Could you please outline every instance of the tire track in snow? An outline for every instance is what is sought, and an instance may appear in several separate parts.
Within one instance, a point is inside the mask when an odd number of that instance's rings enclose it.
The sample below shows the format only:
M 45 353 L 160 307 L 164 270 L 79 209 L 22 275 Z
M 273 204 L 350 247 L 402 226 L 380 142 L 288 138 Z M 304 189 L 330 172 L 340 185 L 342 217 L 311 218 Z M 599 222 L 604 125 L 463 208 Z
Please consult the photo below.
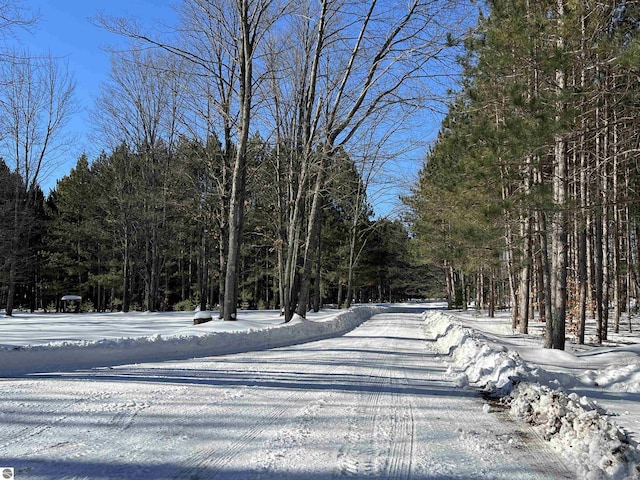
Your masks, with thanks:
M 41 398 L 39 402 L 23 402 L 15 406 L 10 399 L 18 393 L 28 397 L 31 390 L 38 390 L 38 383 L 33 381 L 18 381 L 19 388 L 14 387 L 8 394 L 9 400 L 2 399 L 2 403 L 7 402 L 8 407 L 3 408 L 5 414 L 10 410 L 16 410 L 20 409 L 28 413 L 20 415 L 22 422 L 12 422 L 3 432 L 0 443 L 0 452 L 12 446 L 27 442 L 31 439 L 41 437 L 43 433 L 54 428 L 65 421 L 69 417 L 68 410 L 74 406 L 84 401 L 83 397 L 76 397 L 68 400 L 69 394 L 59 396 L 50 394 L 50 396 Z M 58 402 L 61 398 L 66 399 L 58 405 L 57 412 L 53 412 L 44 406 Z
M 370 368 L 369 372 L 362 376 L 369 381 L 360 381 L 360 387 L 366 385 L 371 391 L 366 393 L 353 395 L 350 401 L 351 405 L 348 416 L 348 428 L 344 438 L 344 444 L 338 452 L 338 464 L 334 478 L 347 477 L 352 477 L 360 475 L 370 475 L 374 470 L 375 457 L 377 456 L 374 432 L 378 415 L 378 407 L 385 381 L 383 377 L 383 369 L 378 361 L 375 366 Z M 362 353 L 359 358 L 362 362 Z
M 402 401 L 399 397 L 399 393 L 396 390 L 393 395 L 396 397 L 394 403 L 399 407 L 404 406 L 397 410 L 402 417 L 399 421 L 396 419 L 393 424 L 394 428 L 391 443 L 391 450 L 389 454 L 389 464 L 387 470 L 387 478 L 400 479 L 410 478 L 412 470 L 413 453 L 413 448 L 415 437 L 415 427 L 412 402 L 402 405 Z M 408 385 L 405 374 L 403 384 Z
M 124 432 L 132 426 L 140 413 L 150 407 L 159 391 L 148 393 L 126 392 L 96 390 L 93 384 L 80 383 L 65 381 L 58 382 L 45 378 L 20 385 L 20 379 L 15 384 L 26 395 L 29 390 L 48 392 L 41 402 L 32 404 L 30 408 L 25 409 L 28 413 L 21 422 L 14 422 L 15 428 L 3 429 L 3 437 L 11 440 L 0 443 L 0 452 L 6 454 L 15 446 L 31 445 L 27 455 L 51 463 L 58 463 L 68 461 L 76 461 L 95 454 L 99 456 L 107 447 L 121 438 Z M 33 425 L 19 426 L 30 422 L 32 418 L 38 419 Z M 72 399 L 59 404 L 59 399 L 68 399 Z M 97 430 L 100 434 L 94 435 Z
M 375 363 L 364 377 L 370 380 L 361 382 L 362 393 L 353 399 L 354 407 L 350 416 L 348 431 L 344 438 L 344 444 L 338 454 L 339 464 L 334 473 L 333 478 L 365 476 L 375 476 L 379 478 L 398 479 L 408 479 L 411 474 L 413 447 L 415 430 L 412 405 L 402 399 L 398 389 L 399 385 L 408 385 L 405 373 L 402 378 L 396 378 L 399 363 L 394 355 L 392 364 L 388 364 L 389 355 L 375 354 Z M 387 322 L 379 335 L 392 337 L 391 323 Z M 371 360 L 368 355 L 361 354 L 360 359 L 364 365 Z M 388 350 L 394 350 L 394 342 L 387 346 Z
M 252 457 L 252 465 L 251 470 L 255 471 L 249 478 L 255 480 L 278 478 L 279 472 L 285 470 L 282 464 L 296 455 L 296 451 L 304 448 L 316 425 L 321 420 L 320 415 L 328 401 L 327 395 L 311 401 L 301 410 L 293 422 L 277 431 L 274 436 L 263 443 L 261 450 Z
M 229 443 L 221 445 L 213 443 L 203 446 L 183 463 L 183 467 L 173 474 L 173 479 L 186 478 L 213 479 L 221 477 L 228 479 L 234 478 L 233 467 L 238 461 L 247 451 L 251 449 L 255 452 L 249 462 L 243 465 L 243 472 L 237 474 L 238 478 L 279 478 L 277 473 L 282 459 L 303 443 L 305 435 L 318 414 L 331 400 L 335 393 L 317 389 L 298 388 L 279 400 L 280 404 L 275 408 L 261 414 L 260 418 Z M 329 379 L 351 372 L 350 368 L 346 368 L 331 355 L 324 359 L 316 355 L 312 358 L 320 363 L 326 362 L 326 366 L 321 367 L 305 365 L 306 349 L 317 349 L 318 343 L 314 342 L 294 348 L 296 356 L 289 361 L 296 366 L 295 370 L 297 375 L 313 374 L 317 369 L 322 379 Z M 376 405 L 377 409 L 368 409 L 370 417 L 370 426 L 374 425 L 377 417 L 381 417 L 384 406 L 380 405 L 384 390 L 389 386 L 391 375 L 380 358 L 369 371 L 369 379 L 365 381 L 364 390 L 370 389 L 374 383 L 372 401 Z M 366 457 L 370 459 L 364 470 L 370 473 L 380 470 L 382 454 L 375 450 L 369 450 Z M 358 354 L 359 363 L 365 364 L 369 360 Z M 268 379 L 269 372 L 264 373 Z M 358 406 L 357 401 L 351 404 Z M 388 324 L 384 330 L 389 330 Z
M 405 316 L 402 320 L 386 321 L 387 315 L 377 315 L 370 324 L 395 323 L 395 330 L 379 329 L 376 334 L 378 340 L 361 346 L 370 353 L 362 355 L 361 362 L 369 367 L 362 376 L 371 379 L 362 381 L 360 393 L 349 396 L 348 425 L 333 473 L 334 480 L 354 478 L 373 478 L 396 479 L 443 477 L 449 478 L 554 479 L 571 477 L 558 457 L 545 445 L 537 442 L 517 441 L 520 435 L 511 422 L 507 423 L 484 411 L 481 397 L 468 390 L 457 389 L 452 382 L 443 377 L 446 367 L 436 355 L 430 354 L 419 356 L 411 342 L 420 341 L 415 331 L 421 331 L 419 317 Z M 515 469 L 504 465 L 517 465 Z
M 222 446 L 214 444 L 205 445 L 183 462 L 183 467 L 173 474 L 172 478 L 176 480 L 187 478 L 214 479 L 223 474 L 225 480 L 233 478 L 231 474 L 224 469 L 235 461 L 236 457 L 260 441 L 260 437 L 265 435 L 267 431 L 289 412 L 302 410 L 304 405 L 309 403 L 308 397 L 314 400 L 315 392 L 300 388 L 297 388 L 288 393 L 285 398 L 279 400 L 280 404 L 274 408 L 270 408 L 260 416 L 259 420 L 252 424 L 250 428 L 242 430 L 242 434 L 233 440 L 230 445 Z M 239 478 L 246 478 L 246 472 L 241 474 Z M 330 373 L 335 372 L 338 367 L 334 367 Z
M 255 441 L 264 432 L 266 428 L 274 424 L 289 409 L 293 407 L 288 402 L 296 402 L 298 398 L 303 394 L 296 392 L 287 397 L 287 404 L 273 409 L 264 417 L 250 428 L 246 430 L 228 446 L 221 449 L 216 445 L 212 446 L 208 445 L 199 449 L 196 453 L 191 455 L 180 470 L 171 477 L 177 480 L 187 478 L 196 478 L 200 479 L 205 478 L 214 479 L 234 458 L 238 454 Z M 206 472 L 206 477 L 204 477 L 202 472 Z

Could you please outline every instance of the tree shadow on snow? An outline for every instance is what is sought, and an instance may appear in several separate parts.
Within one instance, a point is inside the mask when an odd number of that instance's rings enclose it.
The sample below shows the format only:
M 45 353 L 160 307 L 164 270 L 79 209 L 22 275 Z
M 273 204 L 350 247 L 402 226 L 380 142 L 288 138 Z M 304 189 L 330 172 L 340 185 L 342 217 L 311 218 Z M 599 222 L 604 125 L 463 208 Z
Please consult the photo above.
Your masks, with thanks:
M 152 464 L 128 463 L 124 459 L 120 462 L 68 460 L 43 460 L 12 458 L 2 458 L 3 465 L 12 466 L 15 470 L 15 479 L 50 480 L 68 478 L 89 478 L 93 480 L 130 479 L 151 479 L 158 480 L 171 479 L 204 480 L 210 479 L 223 480 L 234 480 L 261 477 L 267 472 L 266 478 L 277 478 L 281 480 L 327 480 L 336 478 L 335 472 L 288 472 L 284 471 L 270 472 L 252 470 L 230 469 L 201 466 L 194 466 L 186 467 L 179 464 L 166 461 L 166 457 Z M 415 480 L 453 480 L 461 477 L 440 474 L 413 475 L 408 478 Z M 368 472 L 360 476 L 356 474 L 347 475 L 349 479 L 365 478 L 369 480 L 388 480 L 387 476 L 378 475 Z M 485 478 L 485 476 L 472 477 L 466 477 L 470 480 Z
M 389 371 L 354 373 L 340 373 L 336 372 L 318 373 L 303 371 L 296 371 L 294 367 L 287 371 L 243 371 L 220 369 L 190 369 L 130 367 L 125 369 L 111 369 L 73 372 L 62 374 L 42 374 L 36 378 L 61 378 L 65 380 L 84 380 L 108 382 L 126 382 L 183 385 L 202 385 L 225 388 L 234 387 L 252 387 L 289 390 L 317 390 L 404 395 L 471 397 L 478 397 L 478 392 L 460 389 L 447 382 L 389 375 Z M 380 366 L 372 363 L 372 369 Z

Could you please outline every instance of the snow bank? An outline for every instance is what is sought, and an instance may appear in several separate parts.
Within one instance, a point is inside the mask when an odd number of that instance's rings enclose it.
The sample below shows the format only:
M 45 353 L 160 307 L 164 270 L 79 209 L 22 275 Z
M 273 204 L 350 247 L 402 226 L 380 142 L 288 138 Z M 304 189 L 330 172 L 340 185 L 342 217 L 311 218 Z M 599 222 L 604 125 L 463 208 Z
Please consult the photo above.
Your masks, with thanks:
M 561 385 L 571 383 L 570 379 L 540 368 L 532 368 L 515 352 L 493 342 L 479 333 L 455 321 L 444 312 L 425 312 L 425 329 L 433 350 L 451 356 L 453 362 L 448 371 L 457 385 L 463 387 L 472 384 L 479 386 L 486 392 L 500 399 L 501 403 L 509 407 L 512 415 L 530 424 L 566 458 L 576 467 L 579 477 L 591 480 L 608 479 L 640 479 L 640 450 L 617 425 L 610 421 L 608 414 L 593 401 L 574 393 L 568 394 L 560 389 Z M 599 381 L 616 385 L 621 377 L 635 381 L 638 377 L 637 370 L 613 368 L 604 372 L 585 371 L 581 376 L 594 382 Z
M 448 373 L 453 376 L 457 385 L 462 387 L 473 383 L 480 386 L 486 392 L 496 396 L 503 396 L 511 392 L 512 388 L 522 379 L 532 376 L 532 371 L 519 356 L 516 352 L 512 352 L 501 346 L 492 346 L 481 338 L 480 334 L 471 329 L 453 322 L 450 316 L 442 312 L 430 313 L 426 312 L 426 327 L 436 341 L 430 347 L 439 353 L 450 355 L 454 361 L 453 365 L 449 368 Z
M 598 387 L 612 391 L 629 392 L 640 392 L 640 363 L 632 363 L 627 365 L 612 365 L 600 370 L 586 370 L 579 378 L 581 383 Z
M 512 414 L 534 426 L 536 430 L 570 461 L 577 467 L 579 477 L 590 480 L 607 479 L 627 479 L 640 478 L 640 453 L 636 446 L 631 445 L 627 436 L 620 428 L 609 420 L 607 413 L 594 402 L 575 393 L 569 394 L 533 383 L 522 383 L 515 388 L 506 400 Z
M 64 341 L 35 346 L 22 346 L 0 349 L 0 376 L 5 377 L 70 369 L 78 369 L 154 361 L 174 360 L 234 353 L 290 345 L 340 335 L 353 329 L 375 314 L 384 311 L 386 307 L 362 306 L 343 311 L 336 311 L 335 315 L 324 316 L 311 320 L 305 320 L 299 317 L 286 324 L 268 325 L 263 328 L 251 328 L 234 331 L 201 331 L 196 328 L 193 333 L 170 335 L 156 335 L 83 341 Z M 223 322 L 227 328 L 229 322 Z

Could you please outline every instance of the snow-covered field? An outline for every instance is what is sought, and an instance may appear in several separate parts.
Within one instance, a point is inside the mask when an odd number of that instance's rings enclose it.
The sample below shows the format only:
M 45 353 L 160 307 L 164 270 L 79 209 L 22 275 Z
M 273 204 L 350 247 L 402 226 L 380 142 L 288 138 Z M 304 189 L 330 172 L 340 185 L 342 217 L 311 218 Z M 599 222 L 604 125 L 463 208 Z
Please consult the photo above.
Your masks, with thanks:
M 640 478 L 636 467 L 640 429 L 638 345 L 632 335 L 615 337 L 615 344 L 553 352 L 542 349 L 540 331 L 524 336 L 512 333 L 506 316 L 493 320 L 460 313 L 453 315 L 431 306 L 359 307 L 346 312 L 330 310 L 284 325 L 276 312 L 245 312 L 237 322 L 214 321 L 193 326 L 193 313 L 149 314 L 20 315 L 0 320 L 0 404 L 0 467 L 14 467 L 16 479 L 151 478 L 306 480 L 357 478 L 390 479 L 471 479 Z M 487 401 L 477 393 L 480 388 L 503 398 Z

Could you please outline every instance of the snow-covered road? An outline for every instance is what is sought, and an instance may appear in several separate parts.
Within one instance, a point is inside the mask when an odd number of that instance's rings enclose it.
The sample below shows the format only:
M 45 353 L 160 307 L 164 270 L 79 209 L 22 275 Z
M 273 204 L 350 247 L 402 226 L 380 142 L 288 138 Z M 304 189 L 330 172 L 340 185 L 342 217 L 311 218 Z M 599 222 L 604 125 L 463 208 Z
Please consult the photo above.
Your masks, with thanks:
M 573 478 L 556 455 L 525 426 L 511 422 L 505 414 L 493 411 L 471 390 L 458 388 L 444 376 L 447 367 L 442 357 L 428 349 L 419 312 L 379 314 L 344 336 L 288 347 L 200 359 L 131 365 L 28 376 L 24 378 L 0 380 L 0 467 L 15 467 L 15 479 L 91 478 L 313 480 L 351 478 L 396 479 L 544 479 Z

